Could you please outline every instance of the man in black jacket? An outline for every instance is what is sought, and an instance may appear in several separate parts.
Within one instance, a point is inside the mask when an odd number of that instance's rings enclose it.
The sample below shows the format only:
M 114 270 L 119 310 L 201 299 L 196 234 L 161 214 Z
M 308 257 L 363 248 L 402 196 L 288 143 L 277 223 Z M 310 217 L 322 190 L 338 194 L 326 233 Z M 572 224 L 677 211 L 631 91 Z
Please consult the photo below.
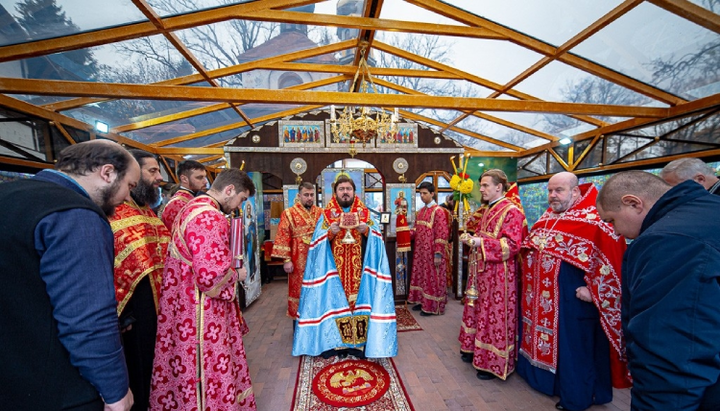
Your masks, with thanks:
M 0 292 L 0 365 L 0 408 L 10 410 L 71 410 L 75 411 L 106 410 L 129 410 L 133 402 L 120 340 L 113 280 L 113 235 L 107 218 L 136 185 L 140 175 L 139 164 L 123 147 L 107 140 L 94 140 L 68 147 L 59 154 L 55 170 L 43 170 L 32 179 L 0 184 L 0 281 L 3 285 Z
M 720 220 L 715 216 L 720 204 L 720 198 L 710 194 L 701 186 L 692 181 L 686 181 L 672 187 L 655 175 L 640 171 L 620 172 L 608 179 L 597 198 L 597 208 L 602 220 L 612 224 L 616 233 L 634 240 L 625 252 L 622 270 L 622 321 L 630 370 L 633 380 L 632 410 L 720 410 L 720 390 L 718 382 L 720 375 L 720 254 Z

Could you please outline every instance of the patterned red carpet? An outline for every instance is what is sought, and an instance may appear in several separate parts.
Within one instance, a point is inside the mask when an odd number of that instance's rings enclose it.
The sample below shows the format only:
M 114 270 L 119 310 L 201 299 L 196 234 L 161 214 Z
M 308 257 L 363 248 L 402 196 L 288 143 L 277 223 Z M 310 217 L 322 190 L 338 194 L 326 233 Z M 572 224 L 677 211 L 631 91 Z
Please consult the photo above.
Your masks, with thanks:
M 413 331 L 419 331 L 423 329 L 417 322 L 406 306 L 396 306 L 397 330 L 398 332 Z
M 314 411 L 349 410 L 378 411 L 415 411 L 406 393 L 393 362 L 391 358 L 359 360 L 352 356 L 342 359 L 335 357 L 328 359 L 320 357 L 303 356 L 300 362 L 291 411 Z

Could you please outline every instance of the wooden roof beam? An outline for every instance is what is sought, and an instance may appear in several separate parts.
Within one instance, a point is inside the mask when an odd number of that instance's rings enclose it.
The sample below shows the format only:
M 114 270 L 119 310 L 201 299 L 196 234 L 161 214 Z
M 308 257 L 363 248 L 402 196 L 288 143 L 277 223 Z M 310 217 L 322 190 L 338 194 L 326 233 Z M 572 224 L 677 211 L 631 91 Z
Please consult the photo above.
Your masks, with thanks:
M 709 96 L 667 109 L 667 115 L 661 119 L 653 118 L 634 118 L 578 134 L 572 137 L 573 142 L 594 138 L 599 135 L 608 134 L 631 130 L 651 124 L 691 114 L 695 112 L 701 112 L 716 107 L 720 107 L 720 93 Z M 527 155 L 543 151 L 558 145 L 560 143 L 550 143 L 528 150 L 522 154 Z
M 705 8 L 686 0 L 646 0 L 649 2 L 668 11 L 716 33 L 720 33 L 720 16 Z
M 112 128 L 111 131 L 118 133 L 131 131 L 145 128 L 180 120 L 214 112 L 223 110 L 232 107 L 227 103 L 222 103 L 201 107 L 151 119 L 132 123 Z M 287 88 L 292 89 L 304 90 L 336 83 L 344 80 L 345 76 L 337 76 L 301 84 Z
M 183 136 L 161 141 L 155 144 L 156 147 L 160 147 L 187 141 L 226 131 L 245 126 L 248 124 L 244 122 L 235 123 L 226 125 Z M 323 107 L 321 106 L 303 106 L 305 107 L 295 108 L 252 119 L 257 123 L 283 117 L 297 114 L 306 111 Z
M 640 4 L 644 0 L 627 0 L 622 3 L 564 43 L 564 44 L 558 47 L 555 55 L 544 57 L 504 85 L 502 89 L 489 96 L 493 99 L 508 90 L 511 89 L 531 75 L 538 71 L 545 66 L 583 41 L 604 28 L 608 25 Z
M 278 22 L 293 22 L 299 24 L 303 24 L 319 26 L 352 28 L 360 30 L 370 30 L 446 36 L 504 40 L 506 37 L 491 30 L 479 27 L 416 22 L 355 16 L 342 16 L 323 14 L 314 14 L 290 11 L 272 10 L 261 10 L 246 14 L 243 18 L 247 20 Z
M 408 60 L 421 64 L 439 71 L 443 71 L 455 74 L 470 82 L 495 90 L 499 90 L 502 86 L 499 84 L 463 71 L 447 65 L 439 63 L 429 59 L 407 52 L 403 50 L 378 41 L 375 44 L 375 48 Z M 506 94 L 521 100 L 542 100 L 531 95 L 517 91 L 513 90 L 508 90 Z M 605 123 L 592 117 L 586 116 L 571 116 L 581 121 L 598 126 L 605 125 Z
M 245 63 L 223 68 L 213 70 L 208 73 L 211 78 L 218 78 L 237 74 L 259 68 L 270 67 L 274 64 L 294 60 L 302 59 L 339 51 L 354 47 L 354 41 L 345 41 L 324 46 L 316 47 Z M 86 98 L 79 98 L 45 105 L 43 107 L 51 110 L 58 111 L 79 107 L 88 104 L 105 101 L 108 99 Z M 194 75 L 184 76 L 152 84 L 156 85 L 183 85 L 196 83 L 204 80 L 200 74 L 192 74 Z
M 138 99 L 197 101 L 213 101 L 235 103 L 298 104 L 317 105 L 345 105 L 399 107 L 425 107 L 442 109 L 553 113 L 629 117 L 651 117 L 662 118 L 667 116 L 668 108 L 644 107 L 579 103 L 551 102 L 532 100 L 508 100 L 444 96 L 426 96 L 366 93 L 348 93 L 321 91 L 250 89 L 222 89 L 207 87 L 175 86 L 158 86 L 150 85 L 39 80 L 8 78 L 0 78 L 0 93 L 64 96 L 104 97 Z
M 408 2 L 465 24 L 487 28 L 507 37 L 509 41 L 547 56 L 557 56 L 559 51 L 556 47 L 489 20 L 465 11 L 445 3 L 434 0 L 405 0 Z M 557 60 L 594 75 L 615 83 L 629 89 L 670 105 L 680 104 L 686 101 L 672 94 L 617 72 L 578 56 L 566 53 L 558 56 Z
M 501 125 L 538 137 L 552 141 L 560 140 L 558 138 L 552 135 L 545 133 L 514 123 L 505 120 L 497 117 L 491 116 L 481 112 L 466 111 L 464 116 L 459 116 L 464 118 L 471 115 Z M 390 82 L 380 79 L 376 79 L 375 82 L 379 85 L 389 88 L 408 94 L 427 95 L 412 89 L 406 88 Z M 441 132 L 456 124 L 454 123 L 446 124 Z
M 56 126 L 61 125 L 68 126 L 85 131 L 93 135 L 96 133 L 94 126 L 64 115 L 56 113 L 8 96 L 0 93 L 0 105 L 4 106 L 23 113 L 54 122 Z M 122 144 L 147 151 L 153 153 L 155 152 L 153 148 L 139 142 L 127 138 L 115 133 L 107 133 L 102 136 Z
M 9 61 L 72 50 L 84 48 L 160 34 L 164 31 L 175 31 L 238 18 L 242 19 L 244 14 L 254 11 L 271 9 L 277 7 L 293 7 L 316 3 L 322 0 L 263 0 L 231 5 L 174 16 L 162 19 L 164 30 L 160 30 L 150 21 L 130 24 L 122 26 L 31 42 L 0 47 L 0 62 Z
M 522 148 L 494 138 L 457 127 L 453 126 L 449 128 L 455 132 L 462 134 L 511 150 L 517 155 L 524 149 Z M 440 121 L 407 111 L 401 110 L 400 114 L 402 117 L 431 124 L 440 127 L 446 126 L 446 124 Z

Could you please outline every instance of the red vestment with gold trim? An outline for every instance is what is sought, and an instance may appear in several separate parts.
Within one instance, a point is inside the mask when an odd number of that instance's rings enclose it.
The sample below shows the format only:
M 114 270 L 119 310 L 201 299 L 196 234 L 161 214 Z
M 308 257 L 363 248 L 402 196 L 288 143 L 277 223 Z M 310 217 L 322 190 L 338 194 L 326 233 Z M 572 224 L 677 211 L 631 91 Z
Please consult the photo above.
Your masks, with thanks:
M 229 240 L 230 225 L 219 205 L 212 197 L 203 195 L 190 201 L 178 217 L 166 260 L 160 304 L 150 403 L 150 410 L 255 410 L 256 406 L 242 339 L 242 314 L 236 298 L 237 273 L 231 266 L 232 257 Z
M 424 206 L 417 214 L 414 231 L 414 247 L 411 278 L 408 302 L 422 305 L 422 311 L 434 314 L 443 314 L 447 300 L 446 266 L 449 258 L 448 249 L 451 216 L 448 210 L 433 203 L 430 207 Z M 442 256 L 440 265 L 436 267 L 434 263 L 435 253 Z
M 161 286 L 164 261 L 170 237 L 169 231 L 148 205 L 140 207 L 133 203 L 125 202 L 116 208 L 115 213 L 110 219 L 111 225 L 114 235 L 115 250 L 114 277 L 118 315 L 121 314 L 138 283 L 148 275 L 155 304 L 157 312 L 159 293 Z
M 194 198 L 194 194 L 187 189 L 180 188 L 173 196 L 164 207 L 160 217 L 168 230 L 172 231 L 172 227 L 173 223 L 180 211 L 188 202 Z
M 398 214 L 396 217 L 396 238 L 397 252 L 406 252 L 411 251 L 411 233 L 408 224 L 406 215 L 402 214 Z
M 518 258 L 521 245 L 527 233 L 524 213 L 508 198 L 502 198 L 491 206 L 484 205 L 476 211 L 467 224 L 475 227 L 474 236 L 481 239 L 475 246 L 470 258 L 468 288 L 473 284 L 478 292 L 478 298 L 472 307 L 466 298 L 459 338 L 462 352 L 474 354 L 473 365 L 476 369 L 491 373 L 504 380 L 514 371 L 517 357 L 517 274 L 519 270 Z
M 339 232 L 331 240 L 331 246 L 339 276 L 345 292 L 350 309 L 354 310 L 361 279 L 363 255 L 362 252 L 362 243 L 363 235 L 356 229 L 347 229 L 341 228 Z M 342 225 L 340 220 L 343 213 L 343 210 L 333 195 L 323 213 L 327 224 L 329 225 L 335 222 Z M 348 213 L 357 213 L 359 217 L 359 222 L 367 223 L 369 219 L 369 210 L 356 195 Z M 344 244 L 342 241 L 348 231 L 355 241 L 353 244 Z
M 274 242 L 272 252 L 272 257 L 293 261 L 293 270 L 288 276 L 288 306 L 287 315 L 293 318 L 298 318 L 297 311 L 308 252 L 316 224 L 323 211 L 320 207 L 313 205 L 308 211 L 301 203 L 297 203 L 283 211 Z
M 565 212 L 558 214 L 548 209 L 535 224 L 523 245 L 522 317 L 523 335 L 520 351 L 534 366 L 554 372 L 557 368 L 558 352 L 559 287 L 558 278 L 561 262 L 565 261 L 585 272 L 584 280 L 592 296 L 593 303 L 599 311 L 600 323 L 611 346 L 610 355 L 613 387 L 625 388 L 631 385 L 627 368 L 621 328 L 621 283 L 620 272 L 623 254 L 626 248 L 625 238 L 615 235 L 612 227 L 601 220 L 595 206 L 597 189 L 590 183 L 580 185 L 581 198 Z

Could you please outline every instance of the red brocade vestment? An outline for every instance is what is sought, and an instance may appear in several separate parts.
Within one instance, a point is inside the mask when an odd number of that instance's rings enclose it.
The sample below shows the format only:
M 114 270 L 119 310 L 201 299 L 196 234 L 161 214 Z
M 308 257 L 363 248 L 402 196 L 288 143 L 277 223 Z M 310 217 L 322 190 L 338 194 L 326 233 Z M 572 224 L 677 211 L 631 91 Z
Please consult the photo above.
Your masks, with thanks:
M 194 198 L 193 193 L 186 189 L 181 188 L 172 197 L 165 206 L 161 214 L 161 218 L 168 230 L 172 230 L 173 223 L 180 211 L 190 200 Z
M 478 290 L 478 297 L 473 306 L 468 305 L 467 298 L 463 312 L 463 320 L 459 337 L 462 352 L 474 354 L 473 365 L 476 369 L 491 373 L 504 380 L 515 370 L 517 347 L 517 277 L 519 265 L 517 260 L 522 242 L 527 234 L 524 213 L 508 198 L 502 198 L 490 206 L 484 205 L 476 211 L 467 223 L 473 229 L 475 237 L 480 237 L 480 241 L 476 243 L 470 258 L 468 288 L 472 285 Z
M 162 282 L 163 265 L 170 237 L 169 231 L 149 206 L 139 206 L 133 203 L 126 202 L 116 208 L 115 213 L 110 219 L 115 241 L 114 282 L 118 304 L 118 316 L 122 313 L 136 286 L 144 278 L 149 275 L 155 306 L 157 312 L 159 293 Z
M 342 284 L 351 310 L 353 310 L 356 302 L 361 279 L 363 258 L 362 249 L 362 236 L 357 229 L 347 229 L 341 228 L 340 230 L 331 241 L 331 247 L 340 279 Z M 328 205 L 323 212 L 327 226 L 335 222 L 343 226 L 341 219 L 343 212 L 334 195 L 330 200 Z M 356 195 L 348 213 L 356 213 L 359 217 L 359 222 L 367 223 L 369 218 L 369 210 Z M 344 244 L 342 241 L 348 231 L 355 241 L 353 244 Z
M 308 211 L 301 203 L 297 203 L 291 207 L 283 211 L 273 246 L 272 257 L 293 261 L 293 270 L 288 276 L 288 308 L 287 315 L 293 318 L 298 318 L 297 312 L 303 277 L 306 265 L 308 252 L 316 224 L 323 211 L 322 209 L 314 205 Z
M 232 267 L 229 239 L 230 224 L 220 210 L 219 204 L 210 196 L 200 196 L 191 200 L 178 216 L 165 265 L 158 323 L 150 403 L 150 410 L 256 410 L 242 337 L 243 320 L 236 297 L 237 273 Z
M 610 344 L 610 355 L 613 387 L 624 388 L 630 386 L 625 358 L 621 325 L 621 286 L 620 271 L 623 254 L 626 248 L 625 238 L 614 235 L 613 228 L 601 220 L 595 207 L 597 189 L 590 183 L 580 185 L 581 198 L 564 213 L 556 214 L 549 208 L 534 225 L 528 237 L 523 244 L 522 287 L 521 291 L 523 339 L 519 352 L 535 366 L 553 372 L 557 369 L 558 353 L 558 325 L 559 295 L 558 276 L 562 261 L 566 262 L 584 271 L 584 280 L 592 296 L 593 303 L 598 310 L 601 325 Z
M 446 266 L 448 262 L 448 242 L 450 234 L 450 225 L 451 217 L 449 211 L 435 204 L 429 207 L 424 207 L 419 211 L 415 222 L 412 270 L 408 303 L 422 304 L 422 311 L 434 314 L 443 314 L 447 300 L 447 293 Z M 440 265 L 436 267 L 434 263 L 434 257 L 437 253 L 442 256 Z

